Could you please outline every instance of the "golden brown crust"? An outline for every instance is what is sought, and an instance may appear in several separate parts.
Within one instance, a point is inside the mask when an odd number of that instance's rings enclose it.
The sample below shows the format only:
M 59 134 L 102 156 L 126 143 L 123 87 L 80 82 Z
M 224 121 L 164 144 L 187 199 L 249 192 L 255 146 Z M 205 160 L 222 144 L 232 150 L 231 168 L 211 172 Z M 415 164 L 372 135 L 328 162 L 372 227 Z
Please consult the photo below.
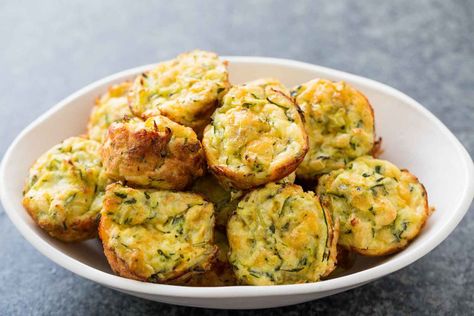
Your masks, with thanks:
M 123 277 L 135 280 L 146 282 L 148 280 L 145 278 L 137 275 L 131 271 L 127 265 L 124 261 L 117 257 L 116 253 L 111 249 L 104 246 L 103 248 L 104 252 L 105 255 L 113 272 Z
M 337 220 L 334 222 L 331 215 L 328 210 L 322 207 L 322 203 L 320 198 L 316 194 L 316 197 L 320 204 L 325 217 L 327 224 L 328 228 L 328 238 L 326 246 L 328 249 L 328 255 L 329 257 L 327 270 L 320 277 L 326 277 L 332 273 L 336 268 L 338 257 L 338 250 L 337 246 L 339 237 L 339 221 Z
M 227 188 L 235 188 L 241 190 L 248 190 L 260 185 L 261 184 L 256 185 L 254 180 L 247 176 L 247 175 L 236 172 L 231 169 L 224 166 L 216 165 L 209 165 L 209 168 L 223 186 Z M 294 171 L 303 160 L 307 149 L 307 147 L 305 147 L 303 152 L 298 156 L 289 161 L 288 160 L 288 164 L 280 166 L 272 171 L 268 177 L 266 181 L 270 182 L 274 182 L 284 178 L 294 172 Z
M 106 141 L 102 149 L 102 155 L 106 172 L 111 179 L 126 181 L 130 184 L 145 187 L 153 187 L 163 189 L 172 189 L 181 190 L 188 186 L 195 178 L 203 175 L 205 163 L 202 147 L 195 133 L 190 129 L 173 122 L 164 117 L 154 117 L 144 122 L 114 123 L 110 128 Z M 154 124 L 153 129 L 146 125 Z
M 78 242 L 86 240 L 93 238 L 97 236 L 97 220 L 94 218 L 90 218 L 76 219 L 68 224 L 68 226 L 54 224 L 51 221 L 41 220 L 37 218 L 35 212 L 31 208 L 27 202 L 23 199 L 22 203 L 24 207 L 33 220 L 44 230 L 51 236 L 62 241 L 67 242 Z
M 218 264 L 213 265 L 214 259 L 218 250 L 216 248 L 211 260 L 207 264 L 205 271 L 182 271 L 173 278 L 168 280 L 150 279 L 137 274 L 128 266 L 126 262 L 117 256 L 116 252 L 112 249 L 107 247 L 102 242 L 104 254 L 113 272 L 120 276 L 130 279 L 144 282 L 163 283 L 175 285 L 200 286 L 217 286 L 230 285 L 216 276 L 227 272 L 222 271 L 223 268 Z M 231 278 L 229 276 L 229 282 L 231 282 Z

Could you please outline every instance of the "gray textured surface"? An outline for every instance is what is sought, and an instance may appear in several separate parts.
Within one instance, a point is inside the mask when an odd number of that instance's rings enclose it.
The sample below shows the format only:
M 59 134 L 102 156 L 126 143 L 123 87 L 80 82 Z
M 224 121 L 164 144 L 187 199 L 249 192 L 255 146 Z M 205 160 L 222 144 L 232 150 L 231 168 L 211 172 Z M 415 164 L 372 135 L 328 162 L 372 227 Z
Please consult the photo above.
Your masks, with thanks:
M 378 80 L 401 90 L 421 102 L 443 121 L 474 155 L 474 1 L 384 1 L 328 1 L 321 3 L 307 0 L 298 2 L 243 1 L 238 4 L 224 1 L 192 2 L 110 1 L 106 2 L 0 1 L 0 116 L 4 123 L 0 125 L 0 156 L 17 133 L 41 113 L 72 92 L 101 77 L 130 67 L 168 58 L 180 52 L 194 48 L 214 50 L 223 55 L 260 55 L 296 59 L 348 71 Z M 474 214 L 471 210 L 451 236 L 434 251 L 409 267 L 364 287 L 317 301 L 269 311 L 275 314 L 295 315 L 299 313 L 364 314 L 472 314 L 474 310 Z M 213 314 L 209 311 L 160 304 L 130 297 L 108 289 L 74 275 L 55 265 L 32 248 L 18 233 L 0 207 L 0 314 L 15 315 L 38 314 L 42 315 L 159 313 L 166 314 Z

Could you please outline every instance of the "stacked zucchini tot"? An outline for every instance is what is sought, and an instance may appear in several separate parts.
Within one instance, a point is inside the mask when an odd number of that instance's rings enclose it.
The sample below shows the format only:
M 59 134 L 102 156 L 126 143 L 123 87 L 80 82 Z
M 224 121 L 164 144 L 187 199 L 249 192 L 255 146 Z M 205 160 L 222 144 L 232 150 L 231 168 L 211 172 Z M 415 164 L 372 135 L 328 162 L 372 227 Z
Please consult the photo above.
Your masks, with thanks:
M 90 116 L 87 135 L 67 139 L 42 155 L 32 167 L 24 189 L 23 204 L 35 222 L 51 236 L 66 242 L 75 242 L 99 236 L 107 259 L 113 271 L 121 276 L 142 281 L 191 286 L 267 285 L 315 282 L 329 275 L 336 267 L 340 254 L 349 252 L 372 256 L 381 256 L 402 250 L 419 233 L 430 214 L 426 191 L 416 177 L 387 161 L 374 158 L 378 151 L 373 110 L 365 96 L 347 83 L 315 79 L 289 90 L 278 79 L 266 78 L 231 86 L 228 80 L 227 63 L 213 53 L 196 50 L 159 64 L 131 81 L 112 86 L 105 94 L 98 98 Z

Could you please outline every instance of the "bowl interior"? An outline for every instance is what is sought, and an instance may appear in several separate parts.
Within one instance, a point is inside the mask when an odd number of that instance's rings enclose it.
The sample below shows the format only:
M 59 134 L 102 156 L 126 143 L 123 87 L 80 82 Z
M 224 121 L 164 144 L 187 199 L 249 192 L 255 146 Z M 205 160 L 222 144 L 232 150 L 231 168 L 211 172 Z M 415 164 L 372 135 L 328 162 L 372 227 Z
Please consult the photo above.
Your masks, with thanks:
M 420 252 L 426 253 L 444 239 L 462 217 L 472 198 L 472 163 L 464 150 L 454 137 L 437 119 L 411 99 L 397 91 L 372 81 L 344 73 L 306 64 L 255 58 L 230 58 L 229 74 L 233 83 L 239 83 L 263 77 L 275 77 L 290 87 L 314 78 L 319 77 L 335 80 L 345 80 L 359 89 L 367 96 L 375 111 L 377 135 L 383 138 L 383 152 L 382 157 L 391 161 L 400 167 L 408 169 L 417 176 L 426 187 L 430 204 L 436 208 L 419 237 L 403 251 L 395 255 L 378 258 L 368 258 L 358 257 L 354 266 L 346 271 L 332 276 L 332 278 L 348 275 L 386 264 L 395 263 L 387 273 L 399 268 L 420 257 Z M 84 133 L 88 116 L 96 98 L 112 84 L 129 79 L 148 67 L 141 67 L 106 78 L 85 88 L 71 96 L 49 111 L 26 129 L 14 143 L 3 162 L 3 176 L 0 180 L 4 205 L 13 221 L 24 235 L 29 234 L 31 238 L 41 239 L 62 254 L 101 271 L 112 274 L 104 256 L 99 241 L 92 240 L 78 244 L 66 244 L 51 238 L 37 227 L 21 206 L 22 188 L 29 168 L 38 156 L 55 144 L 68 137 Z M 405 263 L 397 265 L 397 261 Z

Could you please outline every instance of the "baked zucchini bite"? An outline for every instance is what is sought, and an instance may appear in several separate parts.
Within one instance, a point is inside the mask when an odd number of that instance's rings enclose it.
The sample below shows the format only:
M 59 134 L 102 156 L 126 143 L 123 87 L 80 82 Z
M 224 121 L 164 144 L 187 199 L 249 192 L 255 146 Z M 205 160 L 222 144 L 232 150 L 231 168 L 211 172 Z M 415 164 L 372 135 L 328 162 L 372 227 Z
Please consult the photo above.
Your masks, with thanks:
M 227 257 L 229 249 L 226 233 L 216 229 L 214 232 L 215 243 L 218 247 L 218 253 L 215 261 L 211 269 L 211 270 L 201 273 L 196 273 L 192 275 L 188 275 L 182 278 L 179 278 L 172 282 L 172 284 L 181 285 L 201 287 L 229 286 L 237 284 L 237 280 Z
M 309 150 L 304 159 L 297 169 L 297 177 L 306 180 L 311 180 L 320 175 L 342 167 L 350 161 L 360 156 L 370 154 L 373 149 L 375 138 L 373 110 L 365 96 L 345 82 L 333 82 L 322 79 L 314 79 L 295 88 L 292 92 L 297 104 L 303 112 L 305 129 L 309 137 Z
M 41 156 L 30 169 L 29 174 L 23 193 L 23 205 L 37 224 L 51 236 L 67 242 L 79 241 L 94 237 L 97 232 L 97 218 L 101 207 L 103 195 L 107 181 L 102 170 L 102 165 L 99 153 L 100 146 L 98 142 L 80 137 L 71 137 L 56 145 Z
M 179 190 L 185 188 L 197 177 L 203 175 L 205 166 L 205 159 L 201 145 L 195 133 L 191 128 L 180 125 L 163 116 L 157 116 L 148 119 L 144 122 L 138 119 L 113 123 L 110 127 L 107 137 L 102 149 L 102 155 L 107 176 L 115 180 L 121 180 L 137 186 Z
M 105 196 L 99 228 L 99 235 L 103 244 L 104 252 L 113 271 L 122 276 L 138 280 L 152 282 L 165 282 L 185 275 L 209 270 L 217 252 L 217 246 L 213 245 L 213 232 L 214 220 L 212 203 L 206 202 L 201 196 L 192 193 L 135 189 L 124 186 L 119 183 L 108 185 Z
M 259 186 L 269 182 L 276 181 L 292 173 L 303 159 L 308 149 L 308 141 L 298 109 L 290 97 L 286 88 L 279 82 L 273 79 L 262 79 L 245 84 L 232 87 L 224 97 L 222 106 L 217 109 L 213 115 L 213 122 L 206 127 L 203 138 L 203 144 L 210 169 L 224 186 L 244 190 Z
M 329 210 L 335 221 L 340 221 L 340 232 L 339 245 L 364 255 L 377 256 L 389 254 L 403 249 L 411 240 L 417 236 L 430 213 L 425 189 L 415 176 L 404 170 L 400 170 L 390 162 L 373 158 L 368 155 L 357 159 L 347 165 L 345 169 L 336 170 L 320 178 L 317 190 L 322 202 L 323 207 Z
M 106 93 L 96 100 L 96 104 L 91 113 L 88 124 L 88 134 L 89 138 L 97 141 L 103 144 L 109 127 L 113 122 L 119 121 L 127 117 L 133 117 L 128 105 L 127 92 L 130 86 L 130 82 L 124 82 L 110 87 L 107 93 Z
M 315 282 L 332 272 L 335 267 L 337 231 L 332 224 L 330 215 L 325 213 L 313 192 L 305 193 L 299 185 L 270 183 L 263 187 L 255 190 L 248 194 L 238 205 L 236 212 L 229 220 L 227 231 L 230 248 L 229 260 L 239 281 L 244 284 L 259 285 L 288 284 L 295 283 Z
M 229 88 L 230 84 L 228 80 L 227 63 L 220 60 L 216 54 L 209 52 L 196 50 L 191 52 L 182 54 L 172 60 L 160 63 L 153 69 L 138 76 L 134 81 L 129 93 L 129 103 L 132 111 L 135 115 L 145 118 L 161 114 L 179 123 L 192 128 L 199 134 L 209 122 L 211 116 L 217 105 L 219 100 Z

